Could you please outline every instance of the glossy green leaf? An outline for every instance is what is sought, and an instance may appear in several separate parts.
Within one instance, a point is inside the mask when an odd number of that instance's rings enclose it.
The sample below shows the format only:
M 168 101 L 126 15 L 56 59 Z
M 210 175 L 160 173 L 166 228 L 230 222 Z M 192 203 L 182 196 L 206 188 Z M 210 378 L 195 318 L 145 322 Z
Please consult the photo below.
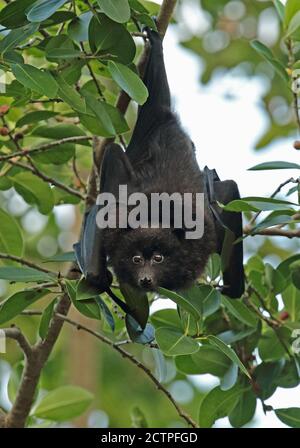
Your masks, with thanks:
M 174 356 L 191 354 L 197 352 L 199 349 L 199 345 L 196 341 L 191 338 L 186 336 L 181 332 L 171 327 L 161 327 L 156 330 L 155 334 L 157 342 L 160 348 L 165 355 L 170 356 Z
M 56 421 L 66 421 L 74 418 L 82 414 L 89 406 L 94 398 L 92 394 L 86 390 L 76 386 L 67 385 L 69 386 L 63 386 L 51 391 L 43 397 L 34 409 L 32 410 L 31 414 L 38 418 Z
M 39 329 L 39 336 L 44 340 L 47 334 L 52 317 L 53 317 L 54 309 L 57 303 L 58 299 L 56 298 L 47 306 L 43 312 L 40 322 Z
M 122 64 L 116 62 L 108 61 L 108 68 L 114 81 L 136 102 L 141 105 L 145 103 L 148 97 L 148 93 L 147 89 L 142 81 L 139 76 L 126 66 Z
M 222 298 L 222 302 L 229 312 L 240 321 L 247 325 L 251 327 L 257 327 L 258 319 L 254 313 L 240 300 L 236 300 L 228 299 L 227 297 L 223 296 Z
M 37 301 L 42 298 L 50 292 L 46 289 L 42 289 L 40 290 L 30 290 L 18 292 L 9 297 L 5 301 L 0 303 L 0 325 L 12 319 L 19 314 L 24 310 Z
M 2 54 L 9 51 L 13 49 L 19 45 L 24 41 L 31 36 L 37 31 L 39 27 L 38 24 L 29 24 L 23 27 L 11 30 L 0 42 L 0 54 Z
M 38 0 L 38 1 L 34 3 L 32 7 L 28 8 L 26 12 L 27 18 L 30 22 L 41 22 L 47 19 L 56 12 L 59 8 L 65 4 L 68 0 Z
M 294 408 L 289 408 L 275 409 L 275 413 L 276 415 L 279 419 L 281 421 L 288 426 L 294 428 L 300 428 L 300 408 Z
M 99 307 L 95 299 L 86 300 L 82 301 L 76 300 L 76 296 L 77 282 L 68 280 L 66 280 L 66 285 L 68 294 L 74 306 L 80 313 L 89 318 L 100 320 L 101 318 L 101 312 Z
M 219 386 L 215 388 L 208 393 L 203 399 L 200 405 L 199 416 L 199 426 L 202 428 L 211 428 L 217 419 L 223 418 L 229 415 L 236 405 L 243 391 L 244 390 L 240 387 L 237 386 L 227 391 L 222 391 Z
M 266 162 L 255 166 L 249 169 L 251 171 L 268 170 L 287 169 L 300 169 L 300 165 L 295 163 L 288 162 L 282 161 L 276 161 L 272 162 Z
M 130 9 L 129 5 L 128 0 L 96 0 L 101 10 L 110 18 L 116 22 L 123 23 L 127 22 L 130 18 Z
M 75 88 L 69 85 L 61 75 L 56 75 L 55 79 L 56 79 L 58 86 L 58 96 L 74 110 L 79 112 L 84 113 L 86 112 L 86 108 L 85 99 L 77 92 Z
M 234 363 L 237 364 L 240 369 L 244 374 L 250 378 L 251 378 L 246 368 L 237 355 L 233 349 L 226 345 L 223 341 L 219 339 L 215 336 L 212 335 L 207 337 L 208 341 L 214 346 L 218 348 Z
M 210 374 L 219 377 L 223 377 L 228 370 L 231 364 L 230 359 L 218 349 L 210 345 L 202 345 L 196 353 L 190 355 L 176 356 L 175 361 L 177 369 L 181 372 L 188 375 L 193 375 Z
M 18 81 L 27 88 L 31 89 L 36 92 L 46 96 L 50 98 L 54 98 L 57 94 L 58 90 L 57 82 L 56 84 L 55 80 L 50 73 L 51 72 L 41 70 L 31 65 L 27 64 L 16 64 L 12 65 L 12 69 L 13 73 Z
M 256 409 L 257 399 L 252 390 L 245 390 L 239 398 L 237 403 L 231 412 L 229 416 L 229 420 L 231 424 L 234 428 L 240 428 L 252 420 L 255 414 Z
M 55 280 L 55 276 L 32 268 L 26 267 L 21 267 L 5 266 L 0 268 L 0 279 L 16 282 L 25 282 L 23 283 L 32 282 L 47 282 Z
M 23 198 L 26 202 L 33 205 L 37 205 L 37 206 L 41 214 L 48 214 L 53 209 L 54 203 L 54 199 L 52 190 L 48 184 L 32 174 L 32 173 L 23 171 L 13 176 L 9 177 L 13 184 L 16 190 Z
M 70 38 L 74 41 L 78 43 L 87 41 L 88 39 L 88 35 L 89 25 L 93 15 L 91 11 L 88 11 L 75 18 L 69 25 L 67 31 Z
M 47 120 L 56 116 L 58 116 L 56 112 L 45 110 L 41 110 L 43 111 L 38 111 L 30 112 L 20 118 L 16 123 L 16 127 L 21 127 L 27 125 L 33 124 L 42 121 Z
M 11 29 L 20 27 L 27 23 L 25 12 L 26 8 L 35 2 L 37 0 L 16 0 L 9 3 L 1 9 L 0 14 L 0 24 L 4 27 Z
M 21 229 L 17 221 L 10 215 L 2 209 L 0 209 L 0 220 L 1 224 L 0 229 L 0 252 L 9 254 L 17 256 L 22 256 L 23 252 L 24 245 L 23 240 Z

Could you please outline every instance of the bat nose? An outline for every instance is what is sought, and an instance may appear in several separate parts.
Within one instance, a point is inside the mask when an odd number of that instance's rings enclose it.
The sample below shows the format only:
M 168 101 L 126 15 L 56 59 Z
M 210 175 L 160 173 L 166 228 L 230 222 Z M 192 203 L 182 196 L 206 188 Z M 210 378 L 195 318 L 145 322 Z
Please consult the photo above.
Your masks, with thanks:
M 147 288 L 151 287 L 152 283 L 152 279 L 150 277 L 146 277 L 146 276 L 140 279 L 140 285 L 145 288 Z

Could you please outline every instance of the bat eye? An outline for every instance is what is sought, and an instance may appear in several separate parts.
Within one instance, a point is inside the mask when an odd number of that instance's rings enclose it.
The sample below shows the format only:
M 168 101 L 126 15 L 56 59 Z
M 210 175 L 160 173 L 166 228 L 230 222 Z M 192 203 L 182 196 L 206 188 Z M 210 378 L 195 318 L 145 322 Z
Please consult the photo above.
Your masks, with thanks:
M 157 254 L 152 257 L 153 262 L 159 264 L 163 262 L 164 260 L 164 259 L 163 255 L 159 254 Z
M 141 264 L 143 262 L 143 258 L 139 255 L 136 255 L 132 257 L 132 262 L 135 264 Z

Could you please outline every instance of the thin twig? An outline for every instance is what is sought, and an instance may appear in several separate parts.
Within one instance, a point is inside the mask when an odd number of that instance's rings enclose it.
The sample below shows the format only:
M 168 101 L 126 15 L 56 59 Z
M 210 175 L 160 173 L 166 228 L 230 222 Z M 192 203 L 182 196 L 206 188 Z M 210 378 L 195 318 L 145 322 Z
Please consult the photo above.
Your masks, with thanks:
M 0 253 L 0 259 L 5 259 L 9 260 L 14 261 L 20 264 L 37 270 L 54 276 L 57 276 L 58 274 L 52 271 L 46 270 L 48 269 L 43 268 L 36 264 L 23 258 L 11 255 L 10 254 Z
M 299 179 L 294 179 L 293 177 L 288 179 L 287 180 L 280 184 L 272 194 L 269 198 L 274 199 L 276 196 L 282 189 L 283 188 L 290 183 L 299 183 Z M 248 227 L 252 227 L 256 220 L 260 215 L 262 212 L 263 211 L 258 211 L 251 219 L 248 224 Z
M 2 155 L 0 157 L 0 161 L 3 161 L 8 160 L 12 158 L 19 157 L 23 157 L 27 155 L 30 155 L 40 153 L 47 150 L 52 149 L 60 145 L 62 145 L 68 143 L 79 143 L 83 141 L 93 140 L 92 139 L 92 137 L 88 136 L 75 136 L 71 137 L 68 137 L 41 145 L 31 149 L 27 149 L 25 148 L 19 151 L 10 154 Z
M 4 333 L 7 338 L 13 339 L 17 342 L 27 358 L 28 359 L 30 359 L 33 353 L 33 350 L 31 346 L 24 335 L 18 327 L 11 326 L 13 327 L 9 328 L 5 328 L 0 330 L 4 332 Z
M 83 195 L 78 191 L 60 182 L 49 176 L 48 176 L 38 169 L 34 164 L 32 160 L 31 161 L 31 166 L 24 164 L 21 162 L 17 162 L 10 160 L 7 162 L 13 166 L 17 166 L 25 170 L 32 172 L 32 173 L 46 182 L 51 184 L 64 191 L 83 200 L 85 199 L 85 196 Z M 27 155 L 27 158 L 31 159 L 31 157 Z

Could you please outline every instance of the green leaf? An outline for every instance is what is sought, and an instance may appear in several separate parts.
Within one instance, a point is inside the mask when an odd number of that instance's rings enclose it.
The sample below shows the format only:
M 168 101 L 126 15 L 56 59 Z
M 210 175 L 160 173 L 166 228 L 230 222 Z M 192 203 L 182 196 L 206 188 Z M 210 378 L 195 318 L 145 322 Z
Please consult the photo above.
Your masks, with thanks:
M 123 23 L 127 22 L 130 18 L 130 9 L 129 5 L 128 0 L 97 0 L 97 2 L 101 10 L 110 18 L 116 22 Z
M 29 172 L 20 172 L 13 176 L 7 176 L 13 183 L 15 189 L 23 198 L 28 204 L 36 204 L 41 214 L 47 214 L 51 212 L 54 206 L 54 200 L 53 193 L 49 185 Z
M 288 26 L 285 36 L 285 38 L 289 38 L 290 37 L 299 29 L 300 25 L 300 11 L 298 11 L 293 17 Z
M 226 391 L 232 388 L 237 383 L 239 374 L 239 369 L 237 365 L 233 363 L 231 363 L 229 368 L 225 374 L 221 379 L 220 384 L 221 390 Z
M 152 314 L 150 318 L 153 325 L 157 328 L 164 326 L 170 327 L 174 327 L 175 329 L 182 330 L 182 324 L 179 316 L 177 310 L 173 309 L 162 309 Z
M 100 320 L 101 318 L 101 312 L 99 307 L 95 300 L 95 299 L 86 300 L 82 301 L 78 301 L 76 300 L 76 296 L 77 282 L 75 281 L 65 280 L 68 294 L 74 306 L 80 313 L 89 318 L 94 318 L 92 319 Z
M 221 295 L 219 291 L 212 287 L 208 285 L 201 285 L 192 287 L 188 290 L 182 291 L 182 294 L 186 300 L 198 310 L 200 316 L 207 317 L 213 314 L 220 308 L 221 300 Z
M 234 428 L 240 428 L 246 424 L 251 421 L 255 414 L 256 408 L 256 401 L 257 399 L 252 390 L 245 390 L 239 398 L 237 404 L 231 412 L 229 416 L 229 420 L 231 424 Z
M 208 393 L 203 399 L 200 405 L 199 416 L 199 426 L 202 428 L 211 428 L 217 419 L 227 417 L 235 407 L 243 391 L 241 387 L 237 386 L 227 391 L 222 391 L 219 386 L 215 388 Z
M 112 77 L 117 84 L 134 100 L 140 105 L 144 104 L 148 97 L 148 93 L 147 89 L 142 81 L 139 76 L 126 66 L 122 64 L 116 62 L 108 61 L 108 68 Z
M 287 0 L 285 7 L 285 27 L 287 28 L 292 19 L 295 15 L 300 9 L 299 1 L 297 0 Z
M 279 420 L 290 427 L 295 428 L 300 428 L 300 408 L 294 408 L 289 408 L 275 409 L 275 413 Z
M 40 152 L 32 155 L 32 159 L 37 162 L 43 164 L 49 164 L 60 165 L 65 163 L 75 156 L 75 144 L 69 143 L 64 143 L 66 144 L 61 144 Z
M 55 13 L 59 8 L 65 4 L 68 0 L 37 0 L 39 1 L 35 2 L 33 6 L 27 9 L 26 14 L 28 21 L 33 22 L 41 22 L 47 19 Z
M 300 320 L 300 290 L 295 287 L 296 286 L 290 285 L 289 286 L 282 294 L 282 298 L 285 306 L 285 310 L 289 313 L 289 317 L 292 322 L 296 322 Z
M 49 98 L 54 98 L 57 94 L 58 90 L 58 86 L 51 74 L 47 71 L 43 71 L 31 65 L 27 64 L 13 64 L 12 69 L 13 73 L 18 81 L 23 85 L 28 88 Z
M 0 279 L 2 279 L 14 282 L 45 282 L 54 281 L 55 277 L 51 275 L 32 268 L 26 267 L 10 267 L 4 266 L 6 267 L 0 267 Z
M 0 304 L 0 325 L 10 320 L 19 314 L 28 307 L 49 293 L 49 290 L 45 289 L 39 290 L 30 290 L 18 292 L 9 297 L 5 301 Z
M 254 313 L 248 309 L 246 305 L 240 300 L 234 300 L 234 301 L 229 299 L 224 296 L 222 296 L 222 302 L 229 312 L 240 321 L 247 325 L 251 327 L 257 327 L 258 319 Z
M 262 335 L 258 345 L 259 354 L 262 361 L 266 362 L 270 362 L 279 360 L 284 357 L 286 353 L 285 349 L 280 340 L 281 339 L 287 346 L 291 345 L 289 343 L 290 331 L 284 327 L 277 330 L 277 336 L 273 329 L 267 329 Z
M 229 211 L 236 211 L 234 212 L 243 211 L 264 211 L 281 210 L 279 211 L 286 210 L 294 210 L 292 207 L 298 205 L 291 202 L 269 198 L 257 197 L 247 197 L 240 200 L 235 200 L 223 207 L 224 210 Z
M 240 360 L 234 351 L 229 347 L 221 340 L 215 336 L 211 335 L 207 337 L 207 338 L 209 342 L 220 350 L 233 362 L 238 365 L 238 366 L 243 373 L 251 379 L 251 377 L 243 363 Z
M 88 39 L 88 33 L 90 22 L 93 16 L 93 12 L 89 11 L 85 13 L 84 13 L 72 20 L 68 27 L 67 33 L 72 40 L 78 43 L 87 41 Z
M 267 363 L 263 362 L 257 366 L 254 372 L 254 377 L 256 381 L 258 388 L 258 395 L 261 399 L 266 400 L 272 396 L 277 389 L 277 385 L 276 381 L 282 370 L 282 362 L 280 361 L 278 362 Z
M 115 47 L 120 42 L 120 38 L 126 31 L 123 25 L 121 25 L 113 21 L 103 14 L 97 14 L 97 16 L 93 16 L 90 23 L 89 30 L 89 41 L 91 48 L 94 53 L 98 53 L 100 51 L 108 51 L 110 49 Z
M 59 140 L 64 138 L 80 136 L 85 136 L 86 134 L 81 128 L 73 124 L 59 123 L 61 124 L 54 125 L 48 126 L 50 125 L 42 125 L 34 129 L 31 135 L 37 136 L 49 139 Z M 91 146 L 88 140 L 81 140 L 78 144 Z
M 87 107 L 89 107 L 101 124 L 107 133 L 112 136 L 115 136 L 117 133 L 114 127 L 113 123 L 109 114 L 106 106 L 106 102 L 98 100 L 91 95 L 85 95 Z
M 38 30 L 39 26 L 38 24 L 30 24 L 21 28 L 15 29 L 9 32 L 0 42 L 0 54 L 2 54 L 11 50 L 19 45 L 25 40 L 32 35 Z
M 236 342 L 243 340 L 257 331 L 257 329 L 252 327 L 244 331 L 240 331 L 238 332 L 229 330 L 218 334 L 217 337 L 222 340 L 225 344 L 230 345 Z
M 52 111 L 40 110 L 42 111 L 37 111 L 26 113 L 26 115 L 22 116 L 16 123 L 16 127 L 20 127 L 38 122 L 46 120 L 55 116 L 57 116 L 57 113 Z
M 219 254 L 215 253 L 210 256 L 207 266 L 207 271 L 208 275 L 213 282 L 215 280 L 220 276 L 221 272 L 221 259 Z
M 75 262 L 76 260 L 75 254 L 74 251 L 69 251 L 71 252 L 67 252 L 55 255 L 51 257 L 44 260 L 43 262 L 45 263 L 56 262 L 54 263 L 61 262 Z
M 264 44 L 257 40 L 255 40 L 251 42 L 251 46 L 265 59 L 272 65 L 276 72 L 285 82 L 289 82 L 289 76 L 285 68 L 280 61 L 276 60 L 273 55 L 270 49 L 264 45 Z
M 21 230 L 19 225 L 17 221 L 10 215 L 4 211 L 5 210 L 0 209 L 0 220 L 1 224 L 0 229 L 0 252 L 1 252 L 17 256 L 22 256 L 24 247 L 24 244 Z
M 69 385 L 67 386 L 63 386 L 51 391 L 41 399 L 41 400 L 30 414 L 38 418 L 56 421 L 60 422 L 70 420 L 82 414 L 89 406 L 94 398 L 92 394 L 86 390 L 79 387 Z
M 258 224 L 253 227 L 252 234 L 255 234 L 257 231 L 274 226 L 281 225 L 291 224 L 299 222 L 299 220 L 295 220 L 292 218 L 294 214 L 293 210 L 279 210 L 273 212 L 264 219 Z
M 46 307 L 43 313 L 40 321 L 39 330 L 39 335 L 43 340 L 46 337 L 51 320 L 53 316 L 55 306 L 56 306 L 58 299 L 56 298 Z
M 58 96 L 66 103 L 72 108 L 76 111 L 83 113 L 87 112 L 86 111 L 86 107 L 85 100 L 75 89 L 75 88 L 69 85 L 62 76 L 57 74 L 55 77 L 56 80 L 58 85 Z
M 280 18 L 281 22 L 284 22 L 285 14 L 285 7 L 281 2 L 280 0 L 273 0 L 274 5 Z
M 18 28 L 26 24 L 27 22 L 25 11 L 27 7 L 37 0 L 16 0 L 8 4 L 1 9 L 0 14 L 0 24 L 7 29 Z
M 196 341 L 191 338 L 186 336 L 181 332 L 171 327 L 161 327 L 156 330 L 155 335 L 158 344 L 163 353 L 168 356 L 173 356 L 191 354 L 197 352 L 199 349 L 199 345 Z
M 79 50 L 72 48 L 66 48 L 60 47 L 62 48 L 50 49 L 46 52 L 46 55 L 47 59 L 51 60 L 61 59 L 65 60 L 79 58 L 84 54 Z
M 300 165 L 299 164 L 282 161 L 275 161 L 273 162 L 268 162 L 257 165 L 249 169 L 250 171 L 267 170 L 287 169 L 300 169 Z
M 231 364 L 230 359 L 218 349 L 210 345 L 202 345 L 196 353 L 189 355 L 177 356 L 175 359 L 176 368 L 181 372 L 187 375 L 194 375 L 209 374 L 222 378 L 228 370 Z
M 189 300 L 190 298 L 191 297 L 187 298 L 175 292 L 169 290 L 165 288 L 158 288 L 158 293 L 163 296 L 168 298 L 175 302 L 178 306 L 182 307 L 183 309 L 187 311 L 195 317 L 198 321 L 201 317 L 201 308 L 197 302 L 194 301 L 196 300 L 191 301 Z
M 132 410 L 130 415 L 131 419 L 131 427 L 134 428 L 148 428 L 149 426 L 147 422 L 146 418 L 143 412 L 139 408 L 135 406 Z
M 90 285 L 85 278 L 82 278 L 79 282 L 77 287 L 76 294 L 76 300 L 79 301 L 90 300 L 88 299 L 94 298 L 99 296 L 99 290 Z

